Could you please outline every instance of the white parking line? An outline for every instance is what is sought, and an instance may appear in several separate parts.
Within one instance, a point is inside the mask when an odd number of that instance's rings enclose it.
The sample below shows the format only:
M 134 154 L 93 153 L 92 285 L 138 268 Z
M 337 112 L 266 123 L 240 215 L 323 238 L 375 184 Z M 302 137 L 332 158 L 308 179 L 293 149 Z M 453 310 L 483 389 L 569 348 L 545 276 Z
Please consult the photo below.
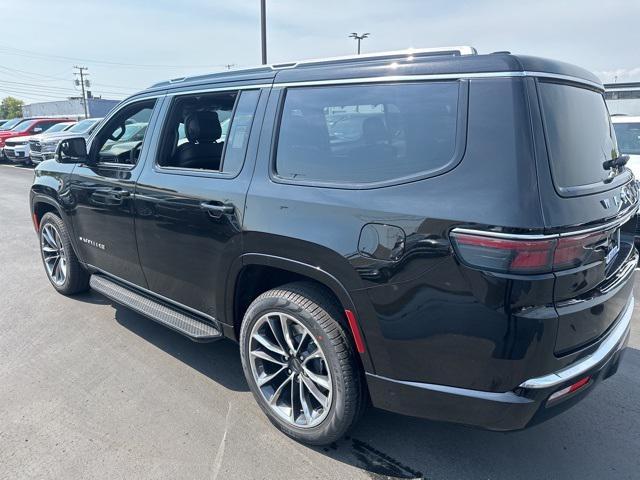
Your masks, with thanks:
M 22 170 L 29 171 L 33 171 L 33 168 L 26 166 L 11 164 L 0 164 L 0 167 L 12 168 Z

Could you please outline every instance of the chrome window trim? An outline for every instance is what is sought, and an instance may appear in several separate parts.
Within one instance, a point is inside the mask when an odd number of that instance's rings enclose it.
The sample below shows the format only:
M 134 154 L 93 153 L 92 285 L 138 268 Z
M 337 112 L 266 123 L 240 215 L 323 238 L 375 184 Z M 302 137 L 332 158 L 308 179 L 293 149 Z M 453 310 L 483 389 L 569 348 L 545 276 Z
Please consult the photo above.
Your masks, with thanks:
M 179 91 L 169 91 L 165 96 L 170 97 L 198 94 L 201 93 L 224 92 L 226 91 L 249 90 L 254 90 L 264 88 L 268 88 L 272 87 L 272 83 L 266 84 L 237 85 L 229 85 L 220 87 L 216 87 L 197 89 L 187 89 Z
M 570 365 L 565 368 L 553 373 L 527 380 L 519 385 L 521 388 L 534 389 L 543 389 L 558 386 L 576 377 L 585 373 L 602 362 L 613 352 L 620 347 L 628 331 L 633 313 L 634 299 L 632 295 L 620 319 L 617 324 L 602 342 L 596 351 L 575 363 Z
M 229 85 L 217 87 L 188 89 L 188 85 L 184 85 L 185 90 L 170 90 L 165 94 L 169 97 L 202 93 L 279 87 L 314 86 L 365 83 L 401 82 L 428 80 L 449 80 L 483 78 L 504 78 L 533 77 L 555 79 L 588 85 L 604 92 L 604 85 L 578 77 L 545 72 L 523 71 L 495 71 L 493 72 L 477 72 L 441 74 L 407 75 L 390 75 L 371 77 L 362 77 L 286 82 L 263 83 L 239 85 Z M 136 99 L 152 98 L 162 96 L 162 94 Z
M 444 80 L 463 79 L 486 78 L 507 78 L 530 77 L 545 78 L 568 81 L 588 85 L 599 90 L 605 91 L 603 85 L 582 78 L 571 76 L 544 72 L 524 71 L 499 71 L 497 72 L 480 72 L 441 74 L 407 75 L 390 75 L 374 77 L 362 77 L 341 79 L 321 80 L 304 81 L 294 82 L 274 82 L 273 87 L 317 86 L 322 85 L 337 85 L 342 84 L 365 83 L 396 82 L 428 80 Z

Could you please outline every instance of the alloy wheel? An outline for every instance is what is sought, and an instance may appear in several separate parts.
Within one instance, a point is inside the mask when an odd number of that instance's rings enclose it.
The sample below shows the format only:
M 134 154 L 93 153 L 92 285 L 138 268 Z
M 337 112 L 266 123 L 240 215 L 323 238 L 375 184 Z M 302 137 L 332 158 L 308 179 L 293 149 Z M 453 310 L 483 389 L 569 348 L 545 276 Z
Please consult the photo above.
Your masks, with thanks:
M 280 312 L 273 312 L 264 315 L 258 319 L 252 329 L 249 342 L 249 353 L 251 369 L 254 381 L 270 409 L 280 418 L 291 425 L 300 428 L 314 427 L 323 421 L 329 412 L 332 400 L 332 379 L 325 356 L 316 338 L 303 324 L 290 315 Z
M 61 286 L 64 284 L 67 277 L 67 260 L 61 237 L 56 227 L 52 223 L 48 223 L 42 227 L 41 240 L 41 248 L 46 270 L 49 277 L 54 284 Z

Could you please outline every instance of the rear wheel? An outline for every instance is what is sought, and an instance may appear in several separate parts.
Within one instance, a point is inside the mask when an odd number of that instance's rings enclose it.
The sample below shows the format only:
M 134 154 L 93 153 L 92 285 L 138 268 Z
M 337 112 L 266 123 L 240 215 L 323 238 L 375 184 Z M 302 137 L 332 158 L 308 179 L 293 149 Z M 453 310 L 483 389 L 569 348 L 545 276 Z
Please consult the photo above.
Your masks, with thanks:
M 319 445 L 330 443 L 338 439 L 357 421 L 363 405 L 364 383 L 356 355 L 340 321 L 341 310 L 323 289 L 309 283 L 299 282 L 266 292 L 258 297 L 249 307 L 242 323 L 240 339 L 243 370 L 255 398 L 272 423 L 286 434 L 302 442 Z
M 40 223 L 39 234 L 41 255 L 47 276 L 52 285 L 58 292 L 68 295 L 88 290 L 89 286 L 89 276 L 77 258 L 71 244 L 68 232 L 62 220 L 55 213 L 48 212 L 43 217 Z

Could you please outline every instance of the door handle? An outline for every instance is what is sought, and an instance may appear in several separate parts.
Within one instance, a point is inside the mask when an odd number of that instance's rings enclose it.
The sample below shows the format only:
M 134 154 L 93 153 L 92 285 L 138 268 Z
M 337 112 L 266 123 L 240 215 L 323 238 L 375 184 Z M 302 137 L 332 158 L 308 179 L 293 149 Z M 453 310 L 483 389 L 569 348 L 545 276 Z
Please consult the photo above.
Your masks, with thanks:
M 200 205 L 202 209 L 207 211 L 209 215 L 215 218 L 220 218 L 224 214 L 230 214 L 234 213 L 234 208 L 232 205 L 219 203 L 219 204 L 208 202 L 202 202 Z
M 131 195 L 130 191 L 116 188 L 109 191 L 109 197 L 117 201 L 119 201 L 123 199 L 123 198 L 127 198 Z

